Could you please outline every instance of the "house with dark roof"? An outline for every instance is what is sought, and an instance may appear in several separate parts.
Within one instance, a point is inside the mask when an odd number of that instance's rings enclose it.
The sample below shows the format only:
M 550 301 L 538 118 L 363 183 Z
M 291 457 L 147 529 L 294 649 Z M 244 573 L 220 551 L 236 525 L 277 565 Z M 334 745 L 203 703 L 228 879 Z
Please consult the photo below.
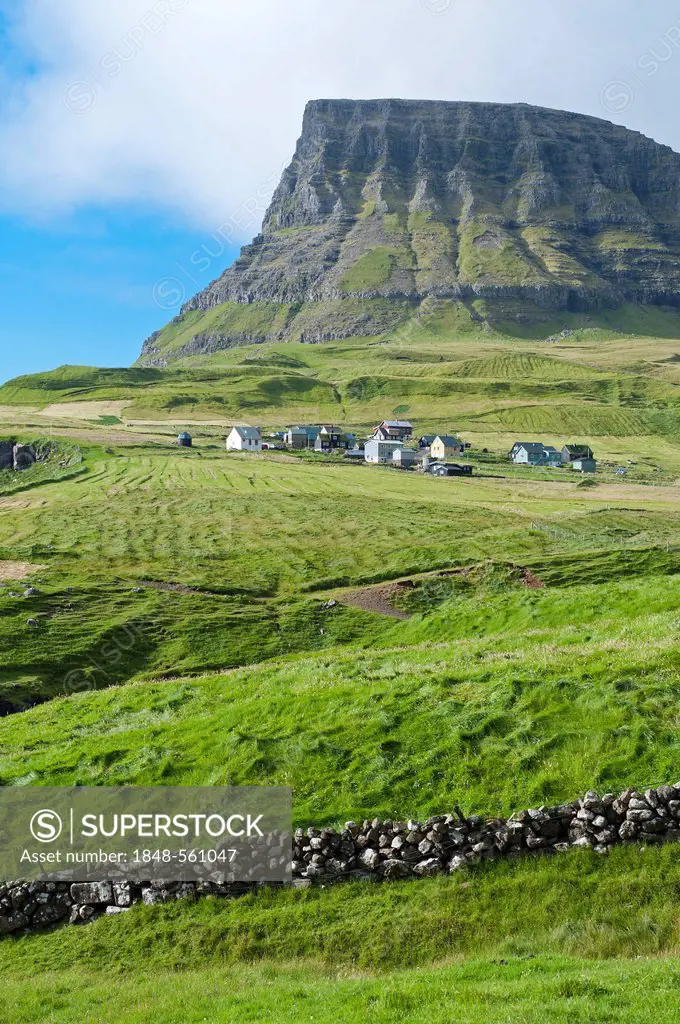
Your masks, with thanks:
M 373 432 L 372 438 L 387 441 L 404 441 L 410 439 L 413 433 L 413 427 L 411 423 L 407 421 L 383 421 Z
M 445 463 L 438 461 L 430 464 L 426 470 L 430 475 L 443 477 L 444 476 L 472 476 L 473 472 L 473 465 L 463 465 L 452 463 Z
M 592 449 L 588 445 L 582 444 L 566 444 L 561 451 L 561 460 L 563 464 L 567 464 L 582 460 L 593 460 L 594 456 Z
M 290 428 L 285 435 L 285 441 L 288 446 L 295 449 L 313 448 L 315 444 L 321 428 L 317 425 L 306 426 L 295 426 Z
M 227 451 L 261 452 L 262 448 L 261 432 L 258 427 L 244 426 L 234 426 L 227 438 L 226 443 Z
M 418 458 L 419 453 L 415 449 L 402 446 L 400 447 L 395 447 L 392 456 L 393 465 L 397 468 L 402 469 L 413 469 Z
M 548 466 L 553 468 L 560 467 L 562 463 L 561 453 L 553 446 L 545 445 L 543 449 L 543 458 L 540 464 Z
M 597 464 L 595 458 L 583 458 L 574 460 L 571 464 L 572 471 L 586 473 L 595 473 L 597 470 Z
M 430 448 L 431 457 L 435 460 L 440 461 L 445 460 L 449 457 L 455 455 L 462 454 L 465 449 L 465 444 L 460 439 L 450 435 L 437 435 L 431 443 Z
M 514 463 L 520 465 L 545 466 L 555 468 L 562 464 L 561 453 L 553 446 L 538 442 L 516 442 L 509 454 L 509 459 Z
M 516 464 L 533 465 L 539 465 L 542 461 L 545 445 L 541 442 L 516 442 L 513 446 L 509 454 L 509 460 Z
M 341 428 L 331 425 L 325 425 L 320 428 L 314 443 L 314 449 L 318 452 L 327 452 L 341 450 L 346 450 L 351 447 L 353 438 L 351 439 L 343 432 Z

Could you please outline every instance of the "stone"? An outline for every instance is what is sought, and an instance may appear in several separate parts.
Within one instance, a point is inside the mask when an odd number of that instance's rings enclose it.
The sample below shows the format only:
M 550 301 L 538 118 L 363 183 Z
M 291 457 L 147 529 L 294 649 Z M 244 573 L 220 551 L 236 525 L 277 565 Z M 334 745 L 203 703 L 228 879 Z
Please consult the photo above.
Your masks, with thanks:
M 626 820 L 620 825 L 618 832 L 620 838 L 624 841 L 631 841 L 636 839 L 639 834 L 640 828 L 636 823 Z
M 7 441 L 0 441 L 0 470 L 13 470 L 13 453 L 16 442 L 15 440 L 11 440 Z
M 117 907 L 129 907 L 132 903 L 132 897 L 131 886 L 129 882 L 123 882 L 119 883 L 113 883 L 113 892 L 114 902 Z
M 575 847 L 582 848 L 591 847 L 593 844 L 590 836 L 584 835 L 574 841 L 572 844 Z
M 405 878 L 410 876 L 411 870 L 408 865 L 403 860 L 389 859 L 382 864 L 380 868 L 381 874 L 388 880 L 395 880 Z
M 144 904 L 149 905 L 160 904 L 165 902 L 164 892 L 150 887 L 146 887 L 142 889 L 142 900 Z
M 645 822 L 651 820 L 656 817 L 655 813 L 650 809 L 629 809 L 627 812 L 627 820 L 635 822 Z
M 28 469 L 38 460 L 34 449 L 28 445 L 16 444 L 13 449 L 13 470 L 18 471 Z
M 436 858 L 429 858 L 415 864 L 413 868 L 414 873 L 422 877 L 429 877 L 438 874 L 441 870 L 441 866 L 440 861 Z
M 32 916 L 31 923 L 32 927 L 43 927 L 58 922 L 69 916 L 71 907 L 65 900 L 61 899 L 48 902 L 38 907 Z
M 375 869 L 380 862 L 380 857 L 378 852 L 372 848 L 368 848 L 363 850 L 359 857 L 360 863 L 371 870 Z
M 644 833 L 655 834 L 661 834 L 665 832 L 667 828 L 667 826 L 665 822 L 659 818 L 655 818 L 645 822 L 642 827 Z
M 111 882 L 89 882 L 87 883 L 73 883 L 70 888 L 70 894 L 72 899 L 75 903 L 87 905 L 109 904 L 113 904 L 114 900 L 113 895 L 113 888 Z

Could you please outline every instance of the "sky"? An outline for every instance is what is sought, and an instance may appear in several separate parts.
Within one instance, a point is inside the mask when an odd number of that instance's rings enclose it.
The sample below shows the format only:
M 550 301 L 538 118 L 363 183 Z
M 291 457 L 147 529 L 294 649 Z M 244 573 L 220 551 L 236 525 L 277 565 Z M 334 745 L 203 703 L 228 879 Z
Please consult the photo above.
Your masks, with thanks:
M 307 99 L 326 97 L 389 97 L 521 102 L 585 112 L 624 124 L 680 151 L 680 125 L 675 108 L 680 84 L 680 7 L 666 0 L 550 0 L 334 0 L 324 5 L 316 0 L 115 0 L 0 0 L 0 380 L 65 364 L 128 365 L 138 356 L 143 339 L 177 313 L 182 302 L 218 276 L 256 232 L 282 169 L 292 156 Z

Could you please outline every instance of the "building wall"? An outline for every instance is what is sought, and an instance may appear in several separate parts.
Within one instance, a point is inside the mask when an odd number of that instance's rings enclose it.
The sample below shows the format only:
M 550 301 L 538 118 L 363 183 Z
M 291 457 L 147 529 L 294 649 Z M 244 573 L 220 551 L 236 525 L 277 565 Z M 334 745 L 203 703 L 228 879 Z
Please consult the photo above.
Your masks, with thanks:
M 431 446 L 431 454 L 433 458 L 442 459 L 456 454 L 460 454 L 463 450 L 462 446 L 457 445 L 451 446 L 452 445 L 447 446 L 440 440 L 436 439 Z
M 393 461 L 393 454 L 396 449 L 394 444 L 375 439 L 366 443 L 365 450 L 365 461 L 371 463 L 385 463 Z
M 232 430 L 227 439 L 226 446 L 228 450 L 239 451 L 260 452 L 262 444 L 260 437 L 251 443 L 247 440 L 242 439 L 236 430 Z

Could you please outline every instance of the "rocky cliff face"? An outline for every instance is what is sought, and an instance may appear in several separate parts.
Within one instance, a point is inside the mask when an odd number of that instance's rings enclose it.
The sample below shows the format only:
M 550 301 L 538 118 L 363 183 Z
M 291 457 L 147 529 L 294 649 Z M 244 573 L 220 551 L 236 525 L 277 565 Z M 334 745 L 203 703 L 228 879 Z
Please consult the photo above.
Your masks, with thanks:
M 317 305 L 322 320 L 312 331 L 323 337 L 323 305 L 360 312 L 334 318 L 345 324 L 344 333 L 384 333 L 383 322 L 373 327 L 371 310 L 360 304 L 376 299 L 381 312 L 392 302 L 418 304 L 431 297 L 462 301 L 525 301 L 550 309 L 584 310 L 626 302 L 678 304 L 680 292 L 680 156 L 644 136 L 596 118 L 522 105 L 388 100 L 376 101 L 319 100 L 308 104 L 296 152 L 277 189 L 259 235 L 220 278 L 186 304 L 182 315 L 227 304 L 270 303 L 286 308 L 272 336 L 291 336 L 302 304 Z M 219 331 L 203 340 L 209 351 Z

